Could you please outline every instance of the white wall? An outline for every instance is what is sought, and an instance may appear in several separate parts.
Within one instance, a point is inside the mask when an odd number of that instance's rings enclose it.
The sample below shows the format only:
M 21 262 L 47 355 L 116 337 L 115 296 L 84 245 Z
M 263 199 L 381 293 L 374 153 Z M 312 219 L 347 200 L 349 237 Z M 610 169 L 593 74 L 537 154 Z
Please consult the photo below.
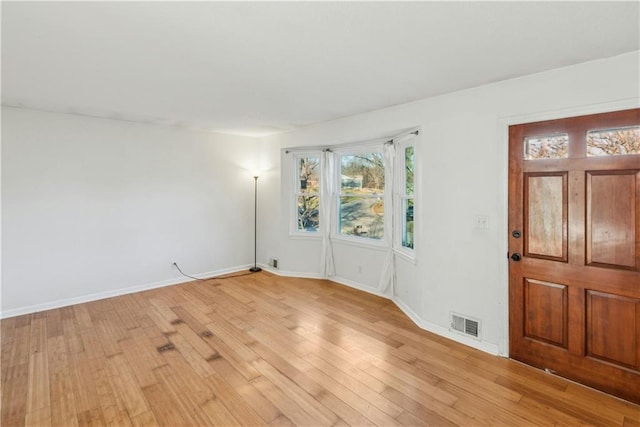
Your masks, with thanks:
M 258 140 L 151 125 L 8 108 L 2 108 L 2 317 L 183 280 L 170 265 L 175 260 L 188 272 L 204 275 L 246 267 L 252 260 L 253 181 L 247 169 L 262 169 L 259 182 L 259 263 L 277 256 L 283 273 L 319 277 L 320 241 L 295 239 L 289 236 L 288 188 L 281 171 L 281 150 L 286 147 L 328 145 L 366 140 L 418 125 L 421 129 L 417 153 L 419 183 L 416 187 L 416 265 L 398 259 L 398 284 L 395 301 L 423 327 L 494 353 L 506 354 L 507 334 L 506 188 L 507 178 L 506 124 L 638 106 L 639 102 L 639 58 L 638 52 L 467 90 L 326 123 Z M 335 243 L 337 280 L 375 293 L 384 252 Z M 449 311 L 476 317 L 483 322 L 483 341 L 476 342 L 448 333 Z M 473 228 L 476 213 L 490 216 L 490 229 L 482 232 Z
M 421 128 L 416 156 L 421 178 L 416 185 L 416 241 L 417 261 L 415 265 L 398 259 L 398 286 L 395 298 L 398 304 L 423 327 L 494 353 L 507 354 L 507 207 L 507 124 L 637 106 L 639 102 L 639 56 L 637 52 L 620 56 L 502 82 L 338 120 L 266 138 L 264 142 L 270 145 L 269 160 L 277 164 L 281 157 L 280 149 L 288 147 L 329 145 L 391 135 L 396 130 L 417 126 Z M 263 209 L 270 214 L 263 221 L 271 226 L 262 228 L 260 260 L 276 255 L 285 274 L 319 276 L 320 241 L 294 239 L 288 236 L 289 183 L 274 173 L 268 189 L 269 195 Z M 384 258 L 383 252 L 344 245 L 336 241 L 337 280 L 375 292 Z M 448 332 L 450 310 L 482 320 L 482 341 L 469 340 Z M 490 230 L 474 230 L 475 214 L 489 215 Z M 362 275 L 357 272 L 357 265 L 365 265 Z
M 2 317 L 184 280 L 171 265 L 175 260 L 186 273 L 208 275 L 245 267 L 253 261 L 253 181 L 249 170 L 256 159 L 256 139 L 191 131 L 169 127 L 10 108 L 2 108 Z

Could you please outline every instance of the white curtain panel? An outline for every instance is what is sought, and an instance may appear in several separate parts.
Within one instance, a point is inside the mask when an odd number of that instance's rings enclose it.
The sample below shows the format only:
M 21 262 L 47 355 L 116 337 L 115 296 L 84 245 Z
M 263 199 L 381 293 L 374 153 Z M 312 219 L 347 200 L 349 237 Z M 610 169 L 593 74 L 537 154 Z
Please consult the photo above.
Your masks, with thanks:
M 383 154 L 385 163 L 386 173 L 385 192 L 389 195 L 386 199 L 390 205 L 384 207 L 385 213 L 385 217 L 392 219 L 391 223 L 385 225 L 387 237 L 389 238 L 389 245 L 378 287 L 380 292 L 385 295 L 393 296 L 395 292 L 396 277 L 395 258 L 394 246 L 396 227 L 395 202 L 396 186 L 399 179 L 396 171 L 402 169 L 395 166 L 395 144 L 391 142 L 383 144 Z
M 418 135 L 418 131 L 412 131 L 412 132 L 399 135 L 393 138 L 390 143 L 384 144 L 383 149 L 386 171 L 386 175 L 385 192 L 391 196 L 387 198 L 390 206 L 385 206 L 385 212 L 390 213 L 385 218 L 391 218 L 390 223 L 384 227 L 388 227 L 389 248 L 385 260 L 378 287 L 379 290 L 383 295 L 394 296 L 397 281 L 396 276 L 396 267 L 395 246 L 398 239 L 398 235 L 401 231 L 402 223 L 404 212 L 401 212 L 400 206 L 401 200 L 399 194 L 404 191 L 401 187 L 404 183 L 405 163 L 403 147 L 412 139 Z
M 336 202 L 335 167 L 335 156 L 333 152 L 326 150 L 322 153 L 321 172 L 321 186 L 320 190 L 321 202 L 320 204 L 321 208 L 320 216 L 321 220 L 322 248 L 321 257 L 321 270 L 324 277 L 335 276 L 335 266 L 333 248 L 331 238 L 331 231 L 334 226 L 333 221 L 333 213 Z

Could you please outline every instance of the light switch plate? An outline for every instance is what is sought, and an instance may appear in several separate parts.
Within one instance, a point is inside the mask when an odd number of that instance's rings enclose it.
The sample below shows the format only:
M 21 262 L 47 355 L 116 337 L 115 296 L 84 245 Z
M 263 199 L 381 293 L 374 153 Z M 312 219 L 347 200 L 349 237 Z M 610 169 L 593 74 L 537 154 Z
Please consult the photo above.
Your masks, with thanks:
M 484 230 L 489 229 L 489 216 L 487 215 L 476 215 L 474 218 L 474 227 L 475 229 Z

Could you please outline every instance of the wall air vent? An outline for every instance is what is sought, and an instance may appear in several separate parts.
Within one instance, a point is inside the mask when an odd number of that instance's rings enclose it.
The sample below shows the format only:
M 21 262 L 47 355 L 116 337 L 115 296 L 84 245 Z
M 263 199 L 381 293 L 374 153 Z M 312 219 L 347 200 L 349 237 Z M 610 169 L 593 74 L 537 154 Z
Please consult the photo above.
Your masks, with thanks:
M 477 339 L 480 339 L 480 321 L 461 315 L 455 313 L 451 313 L 451 330 L 452 330 Z

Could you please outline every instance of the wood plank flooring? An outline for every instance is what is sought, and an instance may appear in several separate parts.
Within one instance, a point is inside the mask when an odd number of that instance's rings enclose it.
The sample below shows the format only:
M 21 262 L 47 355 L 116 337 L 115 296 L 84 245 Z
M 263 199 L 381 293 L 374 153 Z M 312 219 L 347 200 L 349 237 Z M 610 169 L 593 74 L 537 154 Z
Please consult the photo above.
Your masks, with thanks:
M 419 329 L 390 301 L 326 281 L 279 277 L 263 272 L 251 275 L 195 282 L 2 320 L 1 351 L 1 426 L 70 426 L 83 425 L 180 426 L 231 425 L 314 426 L 415 425 L 460 426 L 591 425 L 640 426 L 640 407 L 539 371 L 513 361 L 489 355 Z

